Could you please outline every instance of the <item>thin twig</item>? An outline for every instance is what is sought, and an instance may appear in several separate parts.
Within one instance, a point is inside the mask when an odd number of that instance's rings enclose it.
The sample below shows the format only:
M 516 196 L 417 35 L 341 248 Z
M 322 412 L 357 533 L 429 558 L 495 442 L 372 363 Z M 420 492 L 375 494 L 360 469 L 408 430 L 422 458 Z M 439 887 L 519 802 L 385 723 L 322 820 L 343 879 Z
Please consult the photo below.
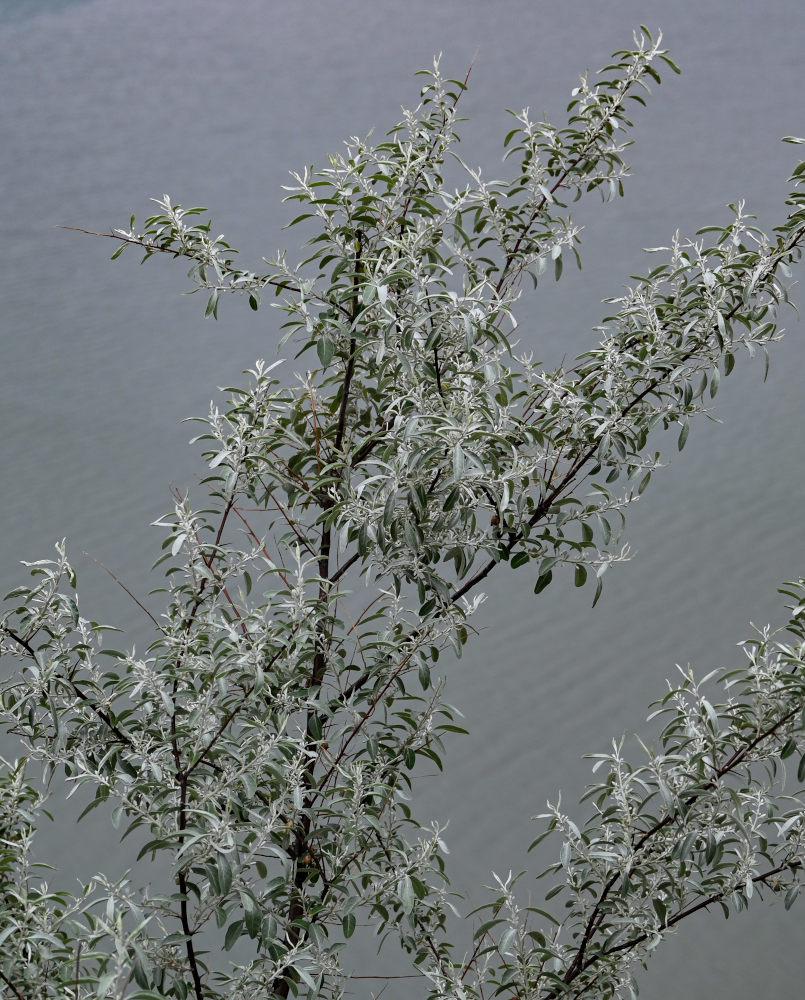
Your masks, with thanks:
M 533 528 L 561 495 L 563 491 L 573 485 L 576 475 L 598 452 L 598 443 L 594 443 L 574 461 L 557 486 L 541 501 L 528 521 L 529 528 Z M 450 602 L 455 603 L 484 579 L 501 560 L 493 558 L 451 595 Z M 663 373 L 653 379 L 624 406 L 619 415 L 619 419 L 623 419 L 646 397 L 667 381 L 667 374 Z M 798 232 L 785 248 L 781 248 L 779 255 L 780 261 L 792 251 L 805 234 L 805 227 L 801 227 Z M 697 343 L 681 356 L 677 363 L 678 368 L 692 358 L 703 344 Z M 507 550 L 509 554 L 522 539 L 524 532 L 520 531 L 511 534 Z M 730 319 L 736 314 L 741 303 L 739 299 L 724 317 L 725 321 Z
M 140 239 L 129 237 L 115 231 L 103 232 L 90 230 L 82 227 L 59 225 L 55 228 L 106 238 L 110 238 L 122 243 L 136 246 L 153 253 L 165 253 L 175 258 L 185 256 L 193 259 L 195 255 L 184 250 L 173 249 L 169 246 L 162 246 Z M 280 291 L 301 292 L 301 288 L 287 280 L 274 278 L 264 275 L 254 274 L 254 281 L 261 286 L 268 286 L 275 287 Z M 308 297 L 327 305 L 336 308 L 343 313 L 348 314 L 344 306 L 335 300 L 328 299 L 315 293 L 308 292 Z M 222 286 L 201 286 L 222 291 L 242 291 L 236 287 Z M 233 269 L 227 269 L 234 274 L 238 272 Z
M 585 963 L 585 954 L 587 946 L 598 929 L 604 916 L 602 906 L 622 876 L 622 872 L 614 872 L 605 884 L 589 918 L 575 957 L 565 974 L 565 982 L 570 983 L 590 963 Z M 776 733 L 780 726 L 798 714 L 802 709 L 801 705 L 790 711 L 771 726 L 755 737 L 733 753 L 725 764 L 717 770 L 714 776 L 699 789 L 687 796 L 684 802 L 685 808 L 691 807 L 702 790 L 714 788 L 719 780 L 736 768 L 748 753 L 763 741 Z M 637 854 L 662 830 L 673 822 L 678 812 L 675 808 L 674 812 L 669 812 L 641 835 L 633 847 L 633 854 Z
M 353 555 L 334 572 L 331 577 L 331 583 L 335 583 L 361 558 L 360 554 L 357 550 Z
M 75 987 L 75 998 L 78 1000 L 79 996 L 80 974 L 80 961 L 83 942 L 79 940 L 77 947 L 75 965 L 75 979 L 74 983 Z
M 723 900 L 725 896 L 725 892 L 718 892 L 683 910 L 679 911 L 667 920 L 661 927 L 660 931 L 669 929 L 676 924 L 697 912 Z M 617 945 L 605 951 L 601 951 L 591 956 L 575 975 L 579 975 L 608 955 L 631 950 L 648 938 L 648 933 L 644 932 L 627 941 Z M 769 879 L 784 871 L 800 867 L 802 863 L 795 861 L 791 861 L 779 865 L 760 874 L 751 877 L 751 881 L 755 884 L 761 883 L 766 884 Z M 547 995 L 546 1000 L 561 996 L 556 991 Z
M 105 724 L 121 743 L 129 747 L 133 746 L 131 739 L 113 722 L 109 713 L 102 709 L 88 696 L 81 690 L 73 680 L 63 674 L 58 674 L 59 679 L 68 685 L 78 699 L 98 717 Z M 7 626 L 3 626 L 3 631 L 23 648 L 35 662 L 37 662 L 36 653 L 31 645 Z
M 355 980 L 388 980 L 415 979 L 424 978 L 424 973 L 387 975 L 377 974 L 350 974 L 348 978 Z
M 320 432 L 318 423 L 314 395 L 310 378 L 308 375 L 307 384 L 311 406 L 312 416 L 313 422 L 318 473 L 320 477 L 322 468 L 320 453 Z
M 16 997 L 20 1000 L 26 1000 L 25 996 L 20 992 L 0 969 L 0 977 L 13 992 Z
M 267 560 L 275 567 L 278 574 L 287 587 L 291 586 L 288 580 L 275 561 L 271 559 L 264 545 L 258 537 L 246 519 L 243 515 L 241 510 L 237 506 L 233 506 L 233 511 L 242 521 L 253 539 L 260 547 L 261 551 Z
M 156 628 L 165 635 L 165 629 L 151 612 L 115 574 L 111 569 L 110 569 L 101 561 L 88 552 L 84 551 L 84 556 L 90 559 L 104 570 L 127 594 L 150 619 Z
M 271 489 L 265 483 L 262 478 L 258 477 L 267 495 L 271 498 L 277 509 L 296 537 L 301 546 L 311 555 L 315 557 L 315 552 L 306 538 L 302 535 L 297 526 L 295 521 L 293 521 L 283 505 L 276 497 Z
M 215 581 L 220 584 L 221 590 L 229 605 L 233 613 L 239 622 L 241 631 L 244 636 L 248 636 L 248 631 L 246 626 L 238 609 L 229 593 L 228 589 L 223 583 L 223 576 Z M 203 561 L 208 570 L 215 576 L 215 571 L 213 567 L 214 560 L 217 553 L 213 553 L 209 558 L 205 555 L 203 548 L 203 544 L 197 532 L 194 530 L 194 536 L 200 552 Z M 220 539 L 220 531 L 219 537 L 216 541 L 216 548 Z
M 339 410 L 337 428 L 334 444 L 336 453 L 340 451 L 346 427 L 346 415 L 357 350 L 356 338 L 352 337 L 350 341 L 348 358 L 342 388 L 342 393 Z M 360 312 L 358 296 L 362 271 L 362 241 L 358 237 L 353 278 L 353 301 L 350 321 L 354 324 Z
M 251 685 L 244 690 L 242 699 L 234 706 L 221 723 L 213 736 L 195 760 L 184 771 L 185 776 L 189 776 L 206 758 L 209 753 L 238 713 L 245 705 L 254 691 L 254 685 Z M 266 666 L 269 670 L 281 655 L 286 651 L 283 646 L 267 662 Z
M 320 784 L 320 788 L 325 786 L 343 758 L 350 743 L 361 730 L 379 702 L 410 660 L 414 653 L 413 649 L 405 656 L 389 678 L 387 682 L 377 694 L 343 743 L 330 768 Z

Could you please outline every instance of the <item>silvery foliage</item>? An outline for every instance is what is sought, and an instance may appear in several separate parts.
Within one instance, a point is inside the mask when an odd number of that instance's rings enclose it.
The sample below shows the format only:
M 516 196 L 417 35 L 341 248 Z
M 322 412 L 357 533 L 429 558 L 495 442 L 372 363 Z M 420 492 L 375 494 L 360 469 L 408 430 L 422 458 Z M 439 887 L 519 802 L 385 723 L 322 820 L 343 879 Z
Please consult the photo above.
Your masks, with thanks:
M 682 918 L 709 905 L 740 909 L 757 895 L 797 896 L 803 851 L 803 802 L 782 792 L 784 759 L 805 767 L 805 580 L 790 585 L 789 638 L 764 630 L 747 644 L 744 664 L 700 683 L 686 670 L 658 706 L 666 727 L 639 764 L 628 762 L 621 744 L 597 758 L 590 819 L 580 826 L 555 804 L 544 817 L 562 841 L 551 873 L 567 904 L 559 916 L 522 904 L 513 877 L 499 879 L 491 900 L 473 915 L 473 949 L 463 955 L 445 939 L 450 900 L 442 829 L 418 824 L 406 794 L 421 765 L 441 764 L 444 736 L 459 727 L 433 668 L 445 650 L 460 655 L 482 597 L 479 585 L 501 562 L 522 570 L 536 592 L 568 573 L 598 596 L 606 568 L 629 555 L 620 539 L 625 509 L 645 489 L 659 462 L 652 431 L 675 426 L 679 449 L 743 347 L 753 355 L 780 338 L 776 312 L 805 233 L 801 165 L 795 170 L 788 217 L 769 239 L 736 204 L 729 224 L 672 241 L 650 273 L 612 301 L 599 346 L 552 371 L 515 349 L 515 310 L 522 291 L 578 257 L 579 233 L 566 204 L 597 190 L 606 202 L 623 190 L 630 101 L 640 102 L 668 57 L 644 28 L 597 80 L 581 79 L 562 129 L 517 112 L 505 141 L 509 180 L 488 180 L 456 156 L 457 105 L 466 84 L 428 71 L 420 103 L 378 144 L 355 138 L 321 170 L 296 173 L 288 193 L 313 231 L 308 259 L 294 266 L 280 253 L 262 275 L 236 267 L 234 252 L 196 209 L 183 210 L 165 196 L 143 230 L 111 233 L 120 243 L 186 259 L 194 285 L 209 292 L 208 315 L 227 291 L 245 294 L 254 309 L 273 292 L 289 339 L 315 366 L 282 382 L 278 363 L 256 362 L 247 383 L 201 421 L 209 497 L 200 508 L 180 494 L 162 526 L 163 607 L 149 610 L 154 640 L 142 654 L 105 647 L 105 628 L 83 615 L 63 543 L 55 560 L 28 563 L 34 582 L 16 589 L 2 624 L 2 651 L 21 663 L 2 685 L 2 719 L 20 738 L 25 754 L 2 771 L 0 994 L 3 998 L 338 997 L 355 988 L 342 952 L 359 922 L 400 941 L 421 980 L 405 990 L 443 998 L 630 995 L 634 971 Z M 124 879 L 96 876 L 75 895 L 51 890 L 33 851 L 34 832 L 55 776 L 85 790 L 141 852 Z M 462 186 L 447 189 L 446 170 L 461 170 Z M 24 775 L 44 767 L 45 791 Z

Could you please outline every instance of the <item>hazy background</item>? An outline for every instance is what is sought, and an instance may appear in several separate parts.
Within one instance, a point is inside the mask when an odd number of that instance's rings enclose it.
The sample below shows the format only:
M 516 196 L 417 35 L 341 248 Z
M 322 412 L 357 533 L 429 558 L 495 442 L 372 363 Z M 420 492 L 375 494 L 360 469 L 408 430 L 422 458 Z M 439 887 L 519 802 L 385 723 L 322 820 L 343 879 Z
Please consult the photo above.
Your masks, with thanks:
M 599 301 L 649 264 L 639 249 L 729 218 L 723 205 L 742 196 L 767 230 L 782 219 L 786 182 L 800 149 L 778 143 L 782 134 L 805 134 L 802 88 L 804 7 L 801 0 L 689 2 L 422 2 L 143 0 L 1 0 L 0 9 L 1 358 L 2 538 L 0 574 L 3 593 L 20 580 L 19 559 L 45 558 L 66 534 L 85 614 L 126 628 L 128 643 L 148 640 L 141 613 L 82 552 L 110 565 L 139 596 L 159 582 L 147 576 L 162 537 L 147 524 L 170 508 L 169 487 L 192 488 L 203 470 L 181 418 L 206 412 L 210 399 L 258 357 L 275 358 L 280 313 L 224 300 L 219 323 L 203 319 L 204 298 L 181 296 L 188 287 L 181 264 L 158 259 L 139 270 L 135 253 L 109 264 L 112 243 L 53 228 L 63 224 L 104 230 L 150 214 L 149 197 L 167 192 L 182 204 L 204 205 L 250 267 L 283 245 L 295 256 L 297 235 L 280 231 L 293 212 L 279 202 L 289 169 L 322 161 L 347 135 L 386 130 L 419 95 L 413 74 L 441 50 L 448 75 L 463 76 L 477 48 L 470 90 L 463 98 L 463 156 L 495 174 L 509 120 L 502 109 L 528 106 L 559 121 L 579 72 L 598 69 L 641 22 L 661 29 L 683 76 L 668 73 L 637 121 L 626 198 L 605 206 L 592 199 L 577 215 L 585 224 L 582 273 L 571 268 L 522 306 L 520 340 L 548 359 L 584 350 L 605 309 Z M 536 600 L 522 575 L 492 579 L 482 635 L 452 672 L 447 698 L 464 711 L 471 735 L 454 741 L 445 776 L 422 787 L 418 812 L 447 821 L 453 882 L 481 902 L 490 871 L 540 867 L 524 850 L 539 830 L 529 820 L 561 786 L 564 804 L 576 802 L 591 774 L 581 754 L 606 749 L 613 737 L 638 729 L 677 663 L 692 662 L 700 673 L 743 656 L 734 646 L 757 625 L 785 620 L 778 584 L 805 571 L 803 531 L 803 326 L 788 312 L 789 337 L 774 349 L 769 379 L 743 354 L 713 409 L 722 424 L 699 420 L 681 456 L 672 434 L 659 442 L 670 462 L 631 513 L 628 529 L 635 560 L 607 574 L 602 601 L 590 612 L 591 589 L 576 591 L 563 579 Z M 684 924 L 642 977 L 642 997 L 755 999 L 762 994 L 798 995 L 805 970 L 801 905 L 789 913 L 759 903 L 739 919 L 700 914 Z M 42 850 L 85 878 L 115 858 L 113 830 L 90 822 L 45 834 Z M 420 996 L 414 982 L 393 996 Z

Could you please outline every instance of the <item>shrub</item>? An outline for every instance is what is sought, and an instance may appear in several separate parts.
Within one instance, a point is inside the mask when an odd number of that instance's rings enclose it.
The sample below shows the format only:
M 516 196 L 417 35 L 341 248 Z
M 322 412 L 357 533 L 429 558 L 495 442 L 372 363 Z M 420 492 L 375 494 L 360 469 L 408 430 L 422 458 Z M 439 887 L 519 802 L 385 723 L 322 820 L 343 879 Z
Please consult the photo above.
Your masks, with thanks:
M 705 907 L 741 908 L 764 893 L 794 903 L 801 878 L 803 802 L 782 793 L 782 762 L 791 757 L 805 779 L 805 580 L 788 584 L 788 636 L 765 629 L 745 644 L 746 662 L 703 682 L 686 672 L 655 706 L 665 728 L 641 764 L 628 762 L 619 743 L 595 760 L 599 781 L 589 789 L 590 818 L 580 826 L 556 806 L 547 813 L 545 833 L 561 840 L 545 900 L 564 895 L 562 916 L 521 904 L 510 876 L 473 915 L 473 950 L 461 954 L 446 938 L 451 901 L 441 828 L 420 826 L 405 795 L 422 764 L 440 766 L 447 735 L 460 729 L 432 668 L 470 641 L 483 583 L 507 564 L 540 593 L 556 578 L 590 588 L 596 604 L 607 568 L 629 556 L 622 535 L 627 505 L 646 490 L 659 464 L 658 431 L 674 427 L 679 449 L 742 352 L 764 353 L 780 336 L 776 315 L 805 234 L 801 163 L 793 173 L 788 215 L 768 238 L 737 203 L 728 222 L 653 250 L 659 263 L 611 303 L 598 346 L 554 370 L 517 350 L 515 313 L 520 296 L 579 260 L 579 234 L 566 205 L 596 191 L 607 202 L 623 191 L 630 101 L 644 102 L 648 82 L 673 63 L 644 27 L 596 80 L 580 79 L 561 129 L 517 112 L 504 142 L 509 179 L 488 181 L 456 155 L 458 108 L 468 81 L 444 79 L 437 63 L 425 74 L 420 103 L 376 145 L 356 137 L 322 169 L 297 173 L 288 195 L 301 209 L 292 224 L 313 226 L 307 259 L 292 266 L 281 253 L 260 274 L 236 266 L 236 253 L 197 208 L 183 209 L 165 195 L 143 225 L 105 234 L 146 254 L 183 257 L 216 319 L 223 294 L 243 295 L 255 311 L 273 293 L 285 336 L 312 368 L 281 381 L 279 363 L 256 362 L 246 382 L 200 422 L 208 496 L 199 507 L 179 493 L 163 527 L 161 608 L 134 598 L 153 625 L 153 641 L 143 654 L 106 647 L 105 627 L 82 615 L 63 542 L 55 559 L 28 564 L 34 581 L 13 591 L 1 626 L 2 651 L 20 662 L 2 689 L 2 719 L 19 735 L 25 754 L 2 774 L 0 977 L 3 996 L 154 998 L 342 996 L 351 971 L 341 957 L 359 921 L 400 942 L 421 981 L 414 989 L 434 998 L 623 996 L 633 989 L 635 969 L 682 919 Z M 24 778 L 33 765 L 95 793 L 85 812 L 103 805 L 115 828 L 145 840 L 131 872 L 117 882 L 97 875 L 77 896 L 52 892 L 37 879 L 33 835 L 47 796 Z M 158 891 L 148 886 L 150 865 L 171 872 Z M 461 170 L 462 186 L 448 189 L 447 170 Z

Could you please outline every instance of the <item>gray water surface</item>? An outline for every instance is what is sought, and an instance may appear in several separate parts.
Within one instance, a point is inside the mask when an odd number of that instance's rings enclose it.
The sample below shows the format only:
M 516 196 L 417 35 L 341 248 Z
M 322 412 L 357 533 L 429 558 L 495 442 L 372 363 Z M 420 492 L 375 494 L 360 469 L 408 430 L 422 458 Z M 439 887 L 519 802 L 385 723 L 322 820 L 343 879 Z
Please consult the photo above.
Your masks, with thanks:
M 46 557 L 65 534 L 77 569 L 84 613 L 126 628 L 128 642 L 148 641 L 139 611 L 82 552 L 103 561 L 142 596 L 160 581 L 147 575 L 162 537 L 147 525 L 170 507 L 169 487 L 193 488 L 203 471 L 181 418 L 205 412 L 219 385 L 234 384 L 256 357 L 274 358 L 279 337 L 277 313 L 226 301 L 218 324 L 204 320 L 201 296 L 185 298 L 184 269 L 169 261 L 108 263 L 113 246 L 54 226 L 106 229 L 149 214 L 149 197 L 168 192 L 181 203 L 211 206 L 216 232 L 225 232 L 249 267 L 281 246 L 296 250 L 296 234 L 280 232 L 291 212 L 279 203 L 288 170 L 322 160 L 348 136 L 388 128 L 419 91 L 412 74 L 440 51 L 449 74 L 461 77 L 479 48 L 466 98 L 463 157 L 496 171 L 510 106 L 560 117 L 579 72 L 600 67 L 641 22 L 660 27 L 683 76 L 668 75 L 638 119 L 625 200 L 582 208 L 584 270 L 542 290 L 521 311 L 520 342 L 550 360 L 586 349 L 605 310 L 599 301 L 649 264 L 639 251 L 728 218 L 723 205 L 744 195 L 765 229 L 777 222 L 798 148 L 778 143 L 782 134 L 805 134 L 801 83 L 805 8 L 800 1 L 680 3 L 516 2 L 274 2 L 34 0 L 0 3 L 0 75 L 4 141 L 0 145 L 2 268 L 2 543 L 0 567 L 4 592 L 20 580 L 19 560 Z M 608 748 L 612 738 L 638 729 L 676 663 L 692 662 L 701 673 L 737 659 L 750 622 L 781 624 L 785 614 L 776 586 L 805 572 L 802 375 L 805 350 L 802 325 L 788 313 L 789 337 L 774 349 L 769 381 L 762 385 L 762 363 L 742 358 L 716 400 L 717 423 L 700 420 L 681 456 L 671 435 L 659 442 L 669 463 L 629 516 L 634 560 L 608 574 L 602 600 L 591 613 L 589 592 L 560 581 L 537 600 L 521 577 L 492 580 L 480 637 L 451 672 L 447 698 L 464 711 L 470 736 L 455 740 L 445 774 L 426 783 L 417 798 L 420 814 L 447 821 L 453 883 L 481 901 L 491 873 L 540 867 L 524 850 L 538 831 L 528 819 L 562 788 L 564 804 L 576 802 L 591 774 L 580 755 Z M 763 993 L 797 996 L 805 969 L 801 913 L 759 904 L 737 920 L 699 913 L 663 948 L 642 979 L 643 997 L 754 1000 Z M 89 877 L 113 841 L 112 831 L 86 821 L 66 846 L 63 831 L 46 831 L 42 851 L 57 851 L 64 867 Z

